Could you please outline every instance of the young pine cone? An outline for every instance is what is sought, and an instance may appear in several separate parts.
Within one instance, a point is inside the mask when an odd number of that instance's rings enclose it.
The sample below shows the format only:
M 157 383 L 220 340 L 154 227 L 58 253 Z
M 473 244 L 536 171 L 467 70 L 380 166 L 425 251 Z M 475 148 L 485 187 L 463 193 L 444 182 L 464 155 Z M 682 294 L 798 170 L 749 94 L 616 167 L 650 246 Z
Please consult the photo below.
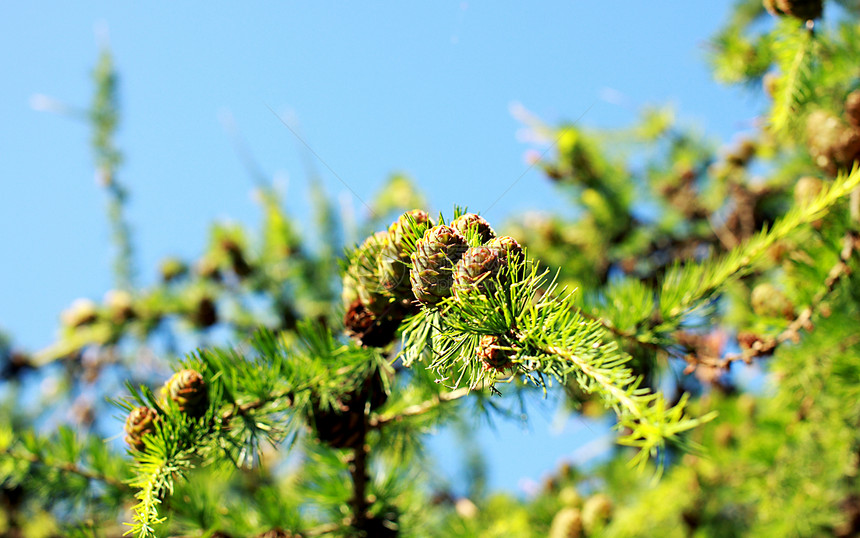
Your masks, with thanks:
M 61 321 L 64 326 L 72 328 L 76 328 L 91 324 L 97 320 L 98 316 L 98 307 L 95 302 L 89 299 L 80 298 L 76 300 L 65 310 L 60 314 Z
M 139 451 L 143 451 L 146 447 L 142 437 L 155 433 L 155 422 L 158 417 L 156 411 L 148 407 L 141 406 L 132 410 L 128 416 L 125 425 L 125 430 L 126 434 L 125 441 L 132 447 Z
M 378 268 L 378 260 L 382 254 L 382 250 L 388 239 L 388 232 L 382 231 L 368 237 L 358 249 L 349 269 L 350 277 L 354 283 L 357 295 L 366 309 L 374 314 L 379 314 L 387 310 L 391 301 L 390 297 L 382 286 L 380 272 Z M 346 287 L 347 278 L 343 281 Z
M 498 250 L 501 257 L 506 262 L 512 259 L 517 259 L 521 261 L 523 256 L 523 252 L 522 248 L 516 240 L 509 236 L 503 236 L 492 239 L 487 245 L 487 246 Z
M 310 418 L 319 440 L 335 448 L 357 448 L 363 441 L 367 426 L 366 407 L 371 411 L 379 408 L 387 402 L 388 396 L 385 389 L 381 370 L 375 370 L 368 377 L 364 379 L 360 386 L 336 400 L 331 407 L 323 408 L 318 399 L 313 396 Z
M 824 110 L 817 110 L 809 114 L 806 120 L 806 130 L 808 150 L 816 165 L 833 175 L 841 168 L 849 168 L 860 155 L 860 130 L 844 122 L 838 117 Z
M 417 244 L 416 250 L 411 257 L 412 264 L 410 279 L 415 298 L 425 305 L 433 305 L 450 295 L 453 282 L 453 268 L 467 249 L 466 240 L 460 233 L 445 225 L 440 225 L 428 230 Z
M 477 238 L 477 243 L 483 245 L 495 237 L 495 233 L 491 226 L 484 218 L 472 213 L 466 213 L 457 218 L 451 223 L 451 227 L 457 231 L 468 240 L 473 237 Z
M 404 309 L 398 305 L 392 304 L 388 312 L 380 314 L 373 314 L 364 306 L 360 300 L 356 299 L 349 306 L 345 315 L 344 322 L 347 335 L 354 339 L 361 345 L 367 347 L 385 347 L 393 341 L 397 330 L 405 315 Z
M 578 508 L 566 507 L 560 510 L 554 517 L 552 521 L 549 533 L 549 538 L 578 538 L 582 536 L 583 527 L 582 514 Z
M 506 278 L 506 265 L 498 249 L 487 246 L 469 248 L 457 263 L 454 269 L 454 275 L 453 292 L 456 297 L 460 297 L 473 290 L 484 295 L 489 295 L 495 292 L 499 281 L 504 287 Z
M 389 227 L 387 237 L 383 244 L 378 260 L 382 288 L 399 300 L 412 301 L 412 295 L 408 278 L 411 249 L 406 237 L 421 237 L 427 229 L 433 225 L 432 221 L 427 213 L 421 210 L 416 209 L 403 214 Z
M 189 369 L 184 369 L 173 375 L 161 389 L 162 398 L 171 400 L 176 403 L 178 409 L 183 413 L 195 418 L 203 415 L 208 407 L 208 391 L 204 380 L 201 374 L 195 370 Z
M 589 535 L 598 532 L 603 529 L 612 516 L 614 510 L 612 501 L 606 494 L 598 493 L 589 498 L 585 503 L 582 509 L 582 520 L 584 528 Z
M 775 16 L 784 15 L 792 16 L 801 20 L 812 20 L 820 17 L 823 9 L 823 0 L 763 0 L 763 4 L 766 10 Z
M 750 300 L 752 309 L 756 315 L 777 318 L 793 319 L 795 310 L 794 306 L 787 296 L 773 284 L 767 283 L 758 284 L 752 291 Z
M 848 94 L 845 100 L 844 107 L 844 111 L 845 117 L 848 123 L 855 127 L 860 127 L 860 90 L 855 90 Z
M 513 353 L 508 349 L 502 349 L 507 346 L 502 337 L 494 335 L 483 335 L 480 340 L 476 350 L 477 357 L 482 362 L 484 370 L 495 370 L 501 372 L 510 367 L 512 363 L 510 359 Z

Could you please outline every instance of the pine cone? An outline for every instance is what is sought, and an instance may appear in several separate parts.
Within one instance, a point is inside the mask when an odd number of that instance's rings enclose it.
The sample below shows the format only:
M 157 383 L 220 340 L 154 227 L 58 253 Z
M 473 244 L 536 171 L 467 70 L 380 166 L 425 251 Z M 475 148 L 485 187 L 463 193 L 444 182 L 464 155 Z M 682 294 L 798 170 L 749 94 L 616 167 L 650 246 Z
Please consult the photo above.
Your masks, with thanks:
M 316 401 L 312 406 L 312 420 L 319 440 L 335 448 L 356 448 L 363 441 L 366 430 L 366 423 L 364 409 L 364 402 L 360 401 L 351 394 L 335 403 L 333 408 L 323 409 Z
M 212 255 L 206 254 L 198 260 L 195 266 L 195 272 L 203 279 L 215 281 L 220 281 L 222 277 L 220 268 L 218 262 Z
M 794 306 L 784 293 L 770 283 L 763 283 L 756 286 L 752 291 L 750 300 L 753 311 L 759 316 L 776 317 L 783 317 L 791 320 L 794 316 Z
M 845 116 L 848 123 L 855 127 L 860 127 L 860 90 L 856 90 L 850 93 L 849 93 L 845 100 L 844 107 Z
M 216 324 L 218 320 L 217 308 L 215 302 L 210 296 L 204 294 L 197 297 L 189 316 L 189 320 L 198 328 L 208 328 Z
M 588 499 L 585 503 L 582 509 L 582 519 L 584 530 L 590 535 L 603 528 L 612 516 L 613 508 L 613 504 L 610 498 L 606 494 L 598 493 Z
M 772 0 L 773 7 L 777 11 L 804 21 L 809 20 L 816 19 L 821 16 L 823 8 L 823 0 Z M 767 0 L 764 5 L 767 7 Z
M 230 265 L 234 273 L 241 279 L 248 277 L 253 271 L 253 267 L 248 263 L 241 245 L 233 239 L 229 238 L 223 238 L 220 242 L 220 247 L 227 255 L 230 261 Z
M 763 0 L 762 3 L 765 9 L 771 14 L 775 16 L 779 16 L 784 14 L 780 8 L 776 4 L 776 0 Z
M 412 264 L 410 279 L 414 295 L 420 302 L 426 305 L 433 305 L 450 295 L 453 282 L 453 268 L 467 249 L 466 240 L 460 233 L 447 226 L 441 225 L 427 230 L 422 239 L 418 242 L 416 250 L 411 257 Z
M 800 206 L 807 206 L 818 197 L 823 187 L 823 182 L 819 178 L 811 176 L 804 176 L 797 181 L 794 191 L 794 199 L 796 204 Z
M 345 315 L 344 322 L 347 335 L 356 340 L 360 345 L 368 347 L 385 347 L 392 342 L 403 319 L 403 309 L 393 303 L 388 312 L 376 315 L 367 310 L 360 300 L 356 299 L 350 305 Z
M 382 249 L 388 239 L 388 232 L 382 231 L 368 237 L 356 252 L 349 270 L 356 284 L 356 290 L 359 298 L 367 310 L 375 314 L 381 313 L 388 309 L 391 299 L 382 286 L 380 272 L 378 268 L 378 261 L 382 254 Z
M 312 413 L 311 418 L 318 438 L 322 441 L 335 448 L 357 448 L 364 440 L 367 425 L 366 410 L 369 403 L 369 410 L 373 411 L 386 403 L 389 395 L 385 392 L 381 372 L 377 369 L 355 390 L 344 395 L 329 408 L 323 409 L 316 397 L 312 399 Z
M 209 404 L 207 387 L 201 374 L 195 370 L 189 369 L 184 369 L 173 375 L 161 389 L 161 395 L 165 400 L 169 399 L 176 403 L 177 407 L 181 412 L 193 417 L 199 417 L 204 414 Z
M 108 315 L 113 323 L 120 325 L 135 318 L 136 314 L 133 303 L 133 299 L 130 293 L 124 290 L 111 290 L 106 293 L 104 301 Z
M 494 293 L 498 284 L 497 279 L 505 286 L 506 275 L 506 265 L 499 253 L 498 249 L 487 246 L 469 248 L 455 266 L 454 273 L 453 293 L 456 298 L 473 290 L 485 295 L 490 295 Z
M 579 509 L 571 507 L 567 507 L 561 509 L 554 517 L 552 521 L 549 533 L 548 538 L 578 538 L 582 536 L 583 524 L 582 515 Z
M 77 328 L 95 322 L 98 316 L 98 307 L 95 302 L 89 299 L 80 298 L 73 301 L 69 308 L 63 311 L 60 315 L 61 321 L 64 326 L 72 328 Z
M 499 249 L 499 253 L 506 262 L 512 258 L 517 258 L 522 261 L 523 256 L 523 252 L 522 248 L 516 240 L 509 236 L 503 236 L 492 239 L 487 245 L 489 247 Z
M 476 238 L 479 245 L 483 245 L 495 237 L 495 233 L 491 226 L 484 218 L 472 213 L 467 213 L 462 215 L 453 221 L 450 226 L 467 239 Z
M 422 237 L 425 231 L 434 224 L 427 213 L 421 210 L 416 209 L 403 214 L 389 227 L 387 237 L 378 260 L 382 287 L 399 300 L 411 301 L 413 298 L 408 277 L 409 272 L 410 256 L 413 250 L 406 241 L 406 237 Z
M 806 133 L 809 152 L 818 166 L 831 174 L 835 174 L 840 168 L 849 168 L 860 155 L 860 129 L 846 124 L 839 118 L 823 110 L 817 110 L 809 114 L 806 121 Z
M 125 441 L 132 447 L 139 451 L 143 451 L 145 448 L 143 437 L 155 432 L 155 422 L 158 418 L 156 411 L 146 406 L 141 406 L 132 410 L 128 416 L 125 425 L 125 430 L 126 434 Z
M 181 260 L 172 256 L 171 258 L 167 258 L 161 261 L 159 271 L 163 282 L 167 283 L 172 282 L 186 275 L 188 271 L 186 264 Z
M 508 349 L 502 349 L 508 346 L 504 338 L 496 335 L 486 335 L 482 336 L 476 349 L 476 354 L 478 358 L 483 364 L 484 370 L 495 370 L 501 372 L 512 366 L 511 357 L 514 353 Z

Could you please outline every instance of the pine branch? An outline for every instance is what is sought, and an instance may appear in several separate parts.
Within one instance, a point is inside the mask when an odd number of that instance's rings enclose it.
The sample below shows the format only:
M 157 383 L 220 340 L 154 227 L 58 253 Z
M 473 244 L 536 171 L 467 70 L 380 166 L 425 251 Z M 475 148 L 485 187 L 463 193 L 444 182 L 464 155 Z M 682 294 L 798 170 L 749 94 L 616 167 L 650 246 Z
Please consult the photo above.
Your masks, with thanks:
M 742 361 L 749 364 L 753 358 L 772 354 L 779 345 L 789 341 L 796 342 L 800 340 L 800 330 L 813 331 L 812 317 L 820 310 L 822 304 L 834 291 L 839 282 L 850 275 L 852 271 L 848 263 L 860 245 L 860 237 L 855 231 L 848 231 L 843 240 L 843 247 L 840 253 L 839 261 L 829 270 L 823 284 L 823 288 L 817 292 L 810 304 L 801 310 L 785 329 L 775 336 L 764 338 L 756 338 L 743 352 L 719 358 L 710 358 L 689 354 L 684 357 L 689 364 L 687 374 L 698 365 L 703 365 L 726 370 L 732 362 Z
M 434 409 L 440 405 L 446 402 L 454 401 L 467 395 L 472 391 L 472 387 L 462 387 L 449 392 L 439 394 L 428 400 L 421 403 L 410 406 L 396 413 L 391 413 L 375 417 L 370 420 L 369 427 L 373 429 L 380 428 L 391 422 L 398 422 L 408 417 L 422 415 Z
M 814 49 L 815 42 L 813 31 L 799 27 L 796 21 L 788 19 L 777 25 L 774 47 L 776 54 L 776 62 L 784 74 L 781 79 L 772 105 L 770 126 L 774 133 L 785 133 L 796 123 L 798 115 L 812 92 L 810 85 L 812 67 L 815 60 Z
M 82 477 L 88 480 L 101 482 L 115 488 L 125 491 L 131 491 L 131 487 L 127 484 L 111 476 L 103 474 L 93 470 L 82 467 L 77 462 L 63 461 L 53 461 L 49 460 L 39 453 L 29 451 L 25 452 L 13 451 L 10 447 L 0 448 L 0 455 L 4 455 L 16 460 L 26 461 L 33 464 Z
M 849 193 L 860 184 L 860 170 L 856 164 L 851 172 L 840 174 L 830 186 L 823 189 L 816 199 L 805 205 L 796 205 L 768 230 L 764 230 L 719 259 L 707 261 L 700 264 L 674 265 L 667 273 L 663 282 L 659 300 L 660 313 L 667 322 L 672 323 L 709 300 L 721 289 L 748 273 L 754 263 L 776 242 L 788 236 L 802 225 L 809 224 L 823 217 L 828 209 Z

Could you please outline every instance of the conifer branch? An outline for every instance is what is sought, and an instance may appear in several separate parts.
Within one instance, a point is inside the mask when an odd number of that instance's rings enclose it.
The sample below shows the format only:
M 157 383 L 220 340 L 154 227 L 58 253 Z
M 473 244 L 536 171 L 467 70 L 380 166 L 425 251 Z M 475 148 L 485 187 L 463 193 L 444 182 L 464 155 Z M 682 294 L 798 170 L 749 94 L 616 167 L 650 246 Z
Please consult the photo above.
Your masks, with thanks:
M 814 35 L 811 30 L 802 28 L 794 21 L 781 21 L 774 46 L 777 63 L 784 73 L 780 81 L 778 91 L 774 97 L 774 101 L 771 112 L 771 127 L 775 133 L 782 133 L 788 129 L 803 105 L 805 99 L 811 92 L 808 87 L 814 54 L 813 56 Z
M 471 387 L 461 387 L 449 392 L 441 393 L 426 401 L 408 407 L 397 413 L 390 413 L 371 418 L 369 427 L 373 429 L 380 428 L 391 422 L 397 422 L 409 417 L 425 414 L 433 409 L 446 402 L 454 401 L 467 395 L 472 391 Z
M 812 318 L 820 309 L 821 305 L 834 291 L 839 281 L 850 275 L 852 271 L 848 263 L 860 244 L 860 237 L 856 231 L 850 231 L 845 234 L 839 260 L 827 273 L 823 288 L 817 292 L 811 303 L 800 311 L 784 330 L 775 336 L 762 338 L 752 335 L 746 338 L 751 342 L 745 342 L 747 349 L 738 354 L 734 354 L 723 357 L 703 357 L 692 354 L 685 355 L 684 359 L 689 363 L 688 373 L 698 365 L 703 365 L 715 368 L 724 369 L 728 368 L 731 363 L 741 361 L 749 364 L 753 358 L 772 354 L 779 345 L 789 341 L 798 342 L 801 330 L 810 331 L 814 329 Z M 739 340 L 744 338 L 743 334 Z
M 850 173 L 841 173 L 829 187 L 824 187 L 818 196 L 808 204 L 795 206 L 772 226 L 771 230 L 765 230 L 749 239 L 734 250 L 719 259 L 704 262 L 700 264 L 675 265 L 667 272 L 662 285 L 659 301 L 662 318 L 667 321 L 676 320 L 711 298 L 715 293 L 730 283 L 747 274 L 753 263 L 775 243 L 789 235 L 802 225 L 809 224 L 823 217 L 827 210 L 860 184 L 860 169 L 856 164 Z
M 24 461 L 47 468 L 56 470 L 65 473 L 73 474 L 84 478 L 88 480 L 101 482 L 115 488 L 125 491 L 131 491 L 131 487 L 128 484 L 113 477 L 93 470 L 82 467 L 77 462 L 63 461 L 51 461 L 36 452 L 21 452 L 13 451 L 10 446 L 5 448 L 0 448 L 0 455 L 4 455 L 16 460 Z

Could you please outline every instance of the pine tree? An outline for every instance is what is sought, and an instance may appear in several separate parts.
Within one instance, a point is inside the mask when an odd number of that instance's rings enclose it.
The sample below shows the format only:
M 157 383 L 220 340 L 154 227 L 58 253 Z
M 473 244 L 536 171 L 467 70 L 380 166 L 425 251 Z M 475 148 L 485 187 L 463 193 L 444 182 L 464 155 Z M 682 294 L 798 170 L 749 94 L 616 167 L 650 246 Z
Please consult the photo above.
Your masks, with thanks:
M 101 302 L 81 298 L 63 313 L 58 341 L 31 354 L 0 338 L 5 413 L 0 420 L 0 534 L 14 536 L 295 536 L 852 536 L 860 532 L 860 399 L 858 250 L 860 246 L 860 117 L 855 58 L 860 57 L 858 10 L 851 2 L 742 0 L 713 42 L 712 67 L 718 80 L 771 96 L 759 128 L 723 151 L 664 109 L 647 108 L 635 126 L 608 134 L 571 125 L 536 125 L 558 142 L 533 163 L 580 209 L 573 220 L 551 215 L 495 224 L 459 208 L 432 218 L 408 179 L 396 175 L 371 205 L 391 220 L 374 219 L 359 244 L 347 246 L 339 266 L 331 260 L 342 245 L 335 210 L 319 189 L 313 207 L 325 241 L 310 243 L 306 227 L 283 211 L 276 188 L 260 186 L 261 229 L 214 223 L 207 247 L 197 260 L 165 259 L 159 283 L 136 288 L 130 229 L 123 211 L 128 192 L 119 182 L 120 155 L 114 144 L 117 78 L 106 50 L 95 73 L 96 97 L 90 117 L 97 163 L 107 194 L 116 250 L 116 286 Z M 466 498 L 437 487 L 422 449 L 428 434 L 439 426 L 468 425 L 475 415 L 500 416 L 530 394 L 561 394 L 568 412 L 612 416 L 616 444 L 604 463 L 580 468 L 564 464 L 528 499 L 475 488 Z M 58 390 L 33 410 L 25 405 L 28 377 L 53 370 L 63 373 Z M 55 409 L 73 409 L 75 425 L 48 435 L 36 433 L 38 422 Z M 74 397 L 82 386 L 98 386 L 112 401 L 87 407 Z M 738 380 L 746 365 L 754 365 L 769 389 L 748 389 Z M 182 341 L 193 341 L 198 349 L 174 360 Z M 616 149 L 637 148 L 637 166 Z M 643 200 L 658 211 L 638 211 Z M 127 380 L 121 395 L 112 383 Z M 213 334 L 229 335 L 216 346 Z

